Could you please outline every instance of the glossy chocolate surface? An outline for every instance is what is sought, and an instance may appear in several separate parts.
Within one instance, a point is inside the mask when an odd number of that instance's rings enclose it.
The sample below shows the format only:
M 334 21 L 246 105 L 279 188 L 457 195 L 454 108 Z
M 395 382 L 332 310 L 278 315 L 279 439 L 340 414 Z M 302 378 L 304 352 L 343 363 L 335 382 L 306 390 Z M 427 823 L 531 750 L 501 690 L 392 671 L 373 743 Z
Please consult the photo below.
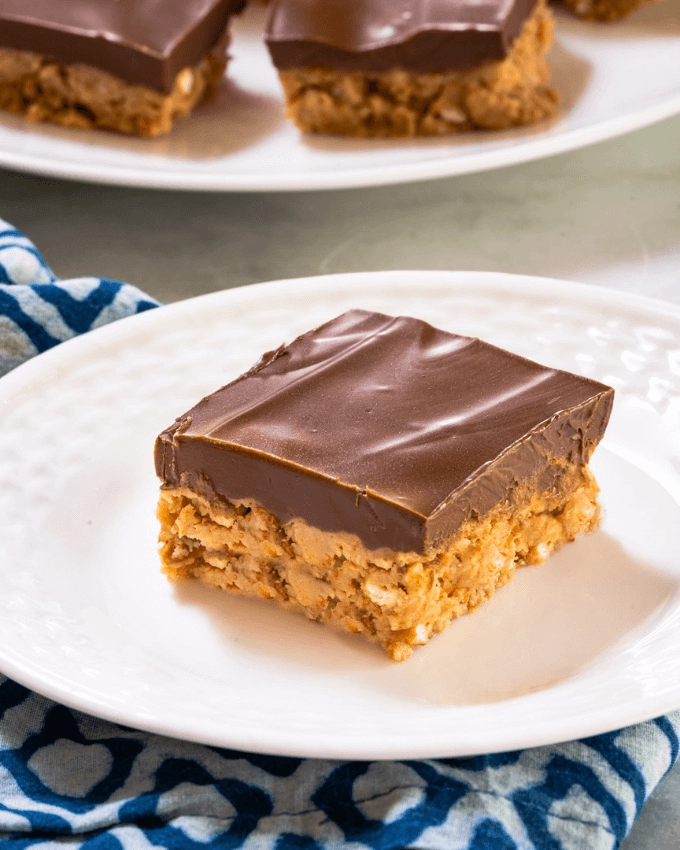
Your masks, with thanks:
M 353 532 L 371 549 L 386 547 L 399 551 L 423 551 L 451 536 L 467 518 L 483 515 L 526 480 L 548 488 L 555 458 L 586 463 L 607 426 L 614 390 L 589 379 L 544 367 L 475 339 L 449 334 L 419 320 L 354 310 L 346 313 L 265 357 L 247 373 L 200 402 L 159 437 L 156 446 L 156 471 L 166 487 L 186 486 L 212 498 L 216 493 L 230 499 L 252 499 L 276 515 L 284 523 L 296 517 L 324 530 Z
M 336 69 L 378 72 L 398 68 L 418 73 L 439 73 L 471 67 L 485 61 L 502 59 L 507 55 L 524 22 L 536 6 L 536 0 L 274 0 L 267 22 L 266 40 L 275 65 L 280 68 L 328 66 Z
M 66 64 L 84 63 L 108 72 L 128 82 L 145 85 L 163 92 L 170 91 L 176 75 L 184 68 L 193 65 L 222 38 L 230 14 L 241 4 L 242 0 L 0 0 L 0 47 L 34 52 Z

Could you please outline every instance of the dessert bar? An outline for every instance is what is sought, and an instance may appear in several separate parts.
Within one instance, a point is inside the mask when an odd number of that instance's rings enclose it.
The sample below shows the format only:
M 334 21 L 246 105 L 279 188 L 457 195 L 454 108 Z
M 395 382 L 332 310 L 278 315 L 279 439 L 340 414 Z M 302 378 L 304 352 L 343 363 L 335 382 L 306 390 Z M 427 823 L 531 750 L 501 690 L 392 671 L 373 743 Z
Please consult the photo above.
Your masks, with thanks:
M 403 660 L 456 617 L 476 608 L 513 577 L 516 566 L 541 563 L 554 549 L 599 525 L 598 488 L 587 463 L 608 422 L 614 390 L 590 379 L 547 368 L 476 339 L 449 334 L 419 320 L 353 310 L 266 355 L 250 371 L 197 404 L 157 438 L 155 467 L 162 482 L 159 510 L 162 565 L 169 579 L 195 578 L 219 589 L 270 600 L 313 619 L 378 641 L 392 659 Z
M 244 0 L 114 0 L 0 0 L 0 109 L 24 115 L 27 119 L 85 128 L 101 128 L 143 136 L 154 136 L 170 131 L 174 121 L 189 114 L 224 73 L 227 56 L 227 24 L 230 16 Z
M 559 98 L 549 83 L 549 66 L 545 56 L 552 42 L 552 16 L 543 0 L 490 0 L 484 3 L 445 0 L 435 3 L 424 0 L 274 0 L 268 18 L 265 38 L 285 92 L 288 114 L 302 131 L 339 134 L 358 137 L 436 135 L 476 129 L 497 130 L 537 122 L 555 114 Z

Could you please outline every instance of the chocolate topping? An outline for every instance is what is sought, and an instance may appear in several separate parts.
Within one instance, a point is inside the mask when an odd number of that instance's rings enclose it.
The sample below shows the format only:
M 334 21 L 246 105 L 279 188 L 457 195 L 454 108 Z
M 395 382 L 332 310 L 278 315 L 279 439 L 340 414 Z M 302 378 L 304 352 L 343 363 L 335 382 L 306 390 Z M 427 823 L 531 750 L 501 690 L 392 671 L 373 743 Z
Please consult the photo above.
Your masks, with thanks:
M 275 514 L 283 524 L 296 517 L 324 530 L 354 532 L 368 547 L 421 552 L 453 535 L 467 518 L 482 516 L 524 482 L 550 487 L 556 459 L 586 464 L 608 421 L 615 391 L 592 380 L 542 366 L 475 339 L 449 334 L 419 320 L 353 310 L 265 356 L 247 373 L 202 401 L 157 438 L 155 467 L 165 487 L 188 487 L 211 498 L 251 499 Z
M 536 0 L 274 0 L 266 28 L 266 40 L 276 68 L 328 66 L 336 69 L 378 72 L 398 68 L 418 73 L 438 73 L 470 67 L 485 61 L 503 59 L 508 53 L 523 24 L 536 5 Z
M 140 84 L 168 93 L 177 74 L 186 67 L 197 64 L 201 57 L 219 42 L 225 30 L 229 16 L 243 0 L 0 0 L 0 47 L 34 52 L 65 64 L 84 63 L 108 72 L 130 83 Z

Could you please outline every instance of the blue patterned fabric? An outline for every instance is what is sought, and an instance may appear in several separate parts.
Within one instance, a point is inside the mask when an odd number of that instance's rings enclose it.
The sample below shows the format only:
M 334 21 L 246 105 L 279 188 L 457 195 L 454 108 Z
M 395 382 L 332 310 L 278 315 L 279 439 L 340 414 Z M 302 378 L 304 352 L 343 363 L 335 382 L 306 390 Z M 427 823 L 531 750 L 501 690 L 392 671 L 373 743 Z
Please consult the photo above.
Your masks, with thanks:
M 620 845 L 650 793 L 679 756 L 680 712 L 623 730 L 565 744 L 474 758 L 386 762 L 344 762 L 263 756 L 197 745 L 130 730 L 65 708 L 0 675 L 0 838 L 8 848 L 40 847 L 126 850 L 217 848 L 225 850 L 532 850 L 612 850 Z M 57 281 L 33 245 L 9 225 L 0 221 L 0 373 L 76 334 L 155 306 L 156 302 L 129 285 L 97 278 Z
M 680 712 L 618 732 L 566 744 L 476 758 L 388 762 L 344 762 L 264 756 L 207 747 L 126 729 L 64 708 L 5 678 L 0 681 L 0 837 L 9 848 L 40 846 L 117 850 L 144 848 L 220 848 L 252 850 L 416 850 L 613 850 L 625 837 L 648 795 L 677 758 Z
M 158 306 L 158 302 L 128 284 L 106 279 L 89 277 L 60 281 L 55 276 L 34 245 L 12 226 L 0 219 L 0 376 L 34 356 L 70 338 L 118 319 Z

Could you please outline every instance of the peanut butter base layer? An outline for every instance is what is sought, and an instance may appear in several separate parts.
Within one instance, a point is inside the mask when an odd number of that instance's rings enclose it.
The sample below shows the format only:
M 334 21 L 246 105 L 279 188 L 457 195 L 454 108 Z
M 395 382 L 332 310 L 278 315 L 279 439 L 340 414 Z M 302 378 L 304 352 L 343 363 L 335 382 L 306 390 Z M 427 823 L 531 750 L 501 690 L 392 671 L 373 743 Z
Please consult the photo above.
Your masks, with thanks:
M 548 555 L 580 534 L 592 531 L 599 525 L 598 486 L 587 466 L 561 468 L 554 486 L 541 493 L 524 484 L 482 519 L 467 521 L 447 545 L 424 554 L 368 550 L 355 535 L 325 532 L 296 519 L 282 527 L 274 515 L 252 501 L 234 503 L 218 498 L 213 502 L 187 488 L 162 490 L 158 510 L 163 571 L 171 581 L 194 577 L 209 586 L 252 597 L 272 600 L 287 609 L 305 614 L 307 618 L 376 640 L 394 661 L 406 660 L 417 646 L 426 644 L 433 635 L 445 629 L 453 619 L 477 608 L 513 577 L 516 566 L 542 563 Z
M 290 69 L 278 71 L 286 97 L 288 115 L 302 131 L 362 137 L 403 137 L 447 134 L 477 129 L 498 130 L 534 123 L 553 116 L 559 104 L 559 96 L 548 83 L 550 71 L 546 55 L 552 43 L 553 25 L 551 13 L 542 0 L 525 23 L 508 56 L 504 60 L 485 63 L 468 70 L 445 73 L 413 73 L 401 70 L 373 73 L 339 71 L 322 67 Z
M 175 121 L 188 115 L 222 77 L 226 64 L 224 51 L 206 54 L 196 66 L 183 69 L 175 79 L 172 91 L 166 94 L 142 85 L 130 84 L 108 73 L 86 65 L 63 65 L 31 52 L 0 48 L 0 109 L 22 115 L 29 120 L 87 129 L 106 129 L 139 136 L 156 136 L 169 132 Z
M 565 4 L 574 14 L 583 19 L 595 21 L 610 22 L 618 20 L 627 16 L 638 8 L 657 0 L 564 0 Z

